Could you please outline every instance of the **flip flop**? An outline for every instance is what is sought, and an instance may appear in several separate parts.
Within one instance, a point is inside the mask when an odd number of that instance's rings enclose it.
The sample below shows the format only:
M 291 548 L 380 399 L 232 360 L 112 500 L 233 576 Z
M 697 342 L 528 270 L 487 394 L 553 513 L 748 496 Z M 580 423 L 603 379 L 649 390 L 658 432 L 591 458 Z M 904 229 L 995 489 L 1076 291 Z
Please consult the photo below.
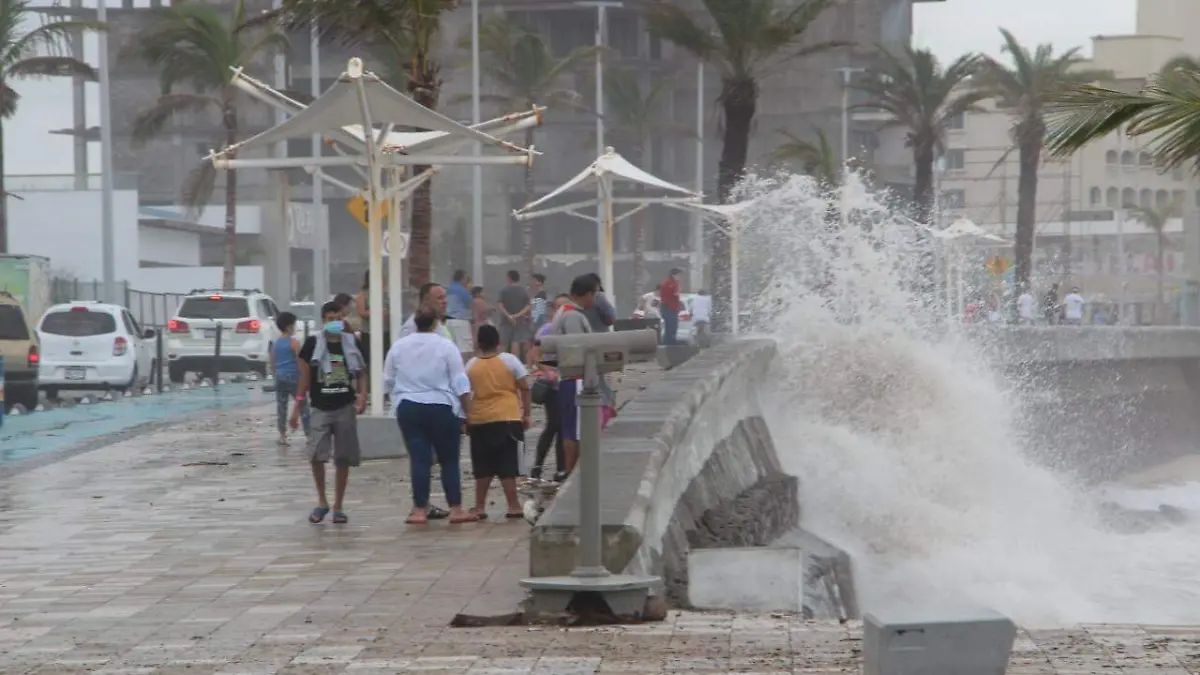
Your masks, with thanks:
M 465 524 L 469 523 L 478 522 L 479 518 L 474 514 L 468 513 L 467 515 L 455 518 L 454 517 L 450 518 L 449 523 L 452 524 Z
M 520 512 L 514 513 L 510 512 L 506 514 L 506 518 L 511 520 L 516 519 L 523 519 L 525 516 L 524 512 Z
M 406 519 L 405 523 L 409 525 L 427 525 L 428 521 L 427 517 L 422 517 L 411 515 Z
M 318 524 L 322 522 L 330 511 L 330 509 L 326 507 L 316 507 L 311 511 L 309 518 L 309 522 L 313 524 Z
M 488 514 L 484 511 L 473 508 L 469 510 L 469 513 L 475 516 L 477 520 L 484 520 L 488 519 Z
M 437 520 L 449 518 L 450 512 L 445 509 L 430 505 L 427 510 L 427 518 L 431 520 Z
M 334 511 L 332 521 L 335 524 L 348 524 L 348 517 L 346 513 L 341 511 Z

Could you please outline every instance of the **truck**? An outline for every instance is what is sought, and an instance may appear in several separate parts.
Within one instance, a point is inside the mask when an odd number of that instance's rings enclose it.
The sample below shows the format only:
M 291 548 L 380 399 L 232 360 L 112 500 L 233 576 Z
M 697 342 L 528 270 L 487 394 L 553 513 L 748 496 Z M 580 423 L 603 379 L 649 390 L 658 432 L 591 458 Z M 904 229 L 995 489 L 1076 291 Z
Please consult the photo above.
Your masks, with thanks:
M 51 304 L 51 288 L 50 259 L 41 256 L 18 254 L 0 254 L 0 291 L 13 296 L 21 305 L 30 322 L 36 324 Z

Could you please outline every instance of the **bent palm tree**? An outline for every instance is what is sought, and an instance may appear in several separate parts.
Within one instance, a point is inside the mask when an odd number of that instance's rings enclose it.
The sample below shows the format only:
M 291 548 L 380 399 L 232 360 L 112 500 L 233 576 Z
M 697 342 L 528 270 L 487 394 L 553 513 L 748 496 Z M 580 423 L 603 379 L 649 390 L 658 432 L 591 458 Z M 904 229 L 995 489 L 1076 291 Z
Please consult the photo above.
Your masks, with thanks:
M 906 47 L 901 55 L 895 55 L 885 49 L 879 49 L 880 62 L 869 70 L 860 82 L 851 86 L 865 93 L 868 98 L 860 107 L 886 112 L 891 118 L 885 126 L 901 126 L 907 131 L 906 143 L 912 150 L 915 169 L 914 198 L 916 211 L 913 217 L 920 222 L 929 222 L 934 204 L 933 167 L 938 150 L 943 146 L 945 133 L 954 119 L 970 111 L 978 110 L 977 104 L 987 96 L 988 92 L 968 86 L 968 81 L 978 70 L 981 58 L 974 54 L 963 55 L 944 67 L 930 51 Z
M 1014 272 L 1018 285 L 1027 285 L 1030 279 L 1035 226 L 1038 173 L 1047 130 L 1046 113 L 1049 105 L 1071 86 L 1105 78 L 1110 74 L 1100 71 L 1080 70 L 1079 65 L 1084 60 L 1077 48 L 1056 54 L 1051 44 L 1041 44 L 1031 51 L 1024 46 L 1007 30 L 1000 29 L 1005 41 L 1004 50 L 1012 64 L 1008 65 L 987 56 L 981 64 L 980 83 L 987 92 L 995 97 L 1000 107 L 1010 109 L 1014 118 L 1013 134 L 1019 157 L 1018 200 L 1014 258 Z
M 0 0 L 0 253 L 8 252 L 7 201 L 8 194 L 4 187 L 4 163 L 3 122 L 15 114 L 21 97 L 12 85 L 15 80 L 49 77 L 76 76 L 91 80 L 97 79 L 97 72 L 87 63 L 66 55 L 69 51 L 68 42 L 74 33 L 107 29 L 105 25 L 95 21 L 67 20 L 52 18 L 35 8 L 29 0 Z
M 493 19 L 480 27 L 479 36 L 481 75 L 498 87 L 498 93 L 481 96 L 481 101 L 492 102 L 505 111 L 529 109 L 536 105 L 553 106 L 576 105 L 582 97 L 578 92 L 558 86 L 562 77 L 575 71 L 597 52 L 594 47 L 579 48 L 562 57 L 557 57 L 540 35 L 520 25 L 501 19 Z M 521 223 L 524 265 L 529 275 L 535 273 L 535 253 L 533 237 L 533 221 L 526 220 Z M 534 199 L 534 175 L 532 166 L 527 166 L 524 175 L 525 198 Z M 525 147 L 533 146 L 535 129 L 531 128 L 525 131 Z M 469 48 L 469 37 L 462 42 Z
M 606 74 L 604 83 L 606 104 L 612 120 L 612 128 L 623 131 L 636 139 L 633 155 L 633 160 L 636 165 L 653 174 L 654 160 L 652 138 L 654 134 L 673 129 L 677 126 L 668 121 L 663 109 L 664 100 L 669 96 L 672 81 L 665 76 L 647 87 L 643 86 L 637 73 L 626 70 L 615 69 Z M 646 235 L 644 212 L 639 212 L 631 216 L 634 231 L 633 256 L 633 280 L 639 296 L 646 281 L 645 261 Z
M 402 85 L 418 103 L 430 109 L 437 109 L 442 88 L 441 63 L 434 57 L 442 14 L 456 8 L 458 0 L 281 0 L 280 8 L 264 15 L 257 21 L 278 21 L 288 31 L 307 30 L 313 24 L 319 26 L 322 33 L 346 46 L 363 47 L 393 62 L 378 70 L 403 74 L 406 80 Z M 409 288 L 413 290 L 428 282 L 431 276 L 432 216 L 432 181 L 425 181 L 414 191 L 409 246 Z M 414 166 L 411 171 L 415 175 L 427 170 L 427 166 Z
M 811 176 L 823 185 L 834 186 L 840 182 L 837 155 L 824 131 L 817 127 L 813 127 L 816 142 L 804 139 L 786 130 L 778 131 L 786 140 L 772 152 L 772 156 L 776 161 L 797 163 L 804 174 Z
M 1128 211 L 1154 234 L 1156 238 L 1157 302 L 1165 302 L 1164 291 L 1164 282 L 1165 268 L 1164 264 L 1166 236 L 1165 229 L 1170 219 L 1177 217 L 1181 214 L 1182 204 L 1178 199 L 1171 203 L 1159 208 L 1144 207 L 1131 204 L 1124 206 Z
M 718 165 L 718 197 L 723 203 L 743 175 L 759 92 L 759 80 L 773 68 L 792 60 L 845 45 L 840 42 L 802 40 L 815 22 L 836 0 L 701 0 L 705 13 L 715 30 L 706 27 L 683 5 L 665 0 L 658 0 L 646 10 L 646 18 L 651 32 L 687 51 L 719 71 L 721 79 L 721 92 L 718 98 L 724 117 L 722 149 Z M 729 303 L 729 241 L 722 229 L 714 227 L 710 232 L 714 259 L 721 262 L 715 266 L 715 293 L 718 303 L 716 321 L 723 322 Z
M 231 16 L 200 2 L 179 2 L 159 11 L 123 52 L 123 58 L 136 60 L 158 69 L 162 93 L 153 105 L 137 114 L 132 123 L 132 135 L 135 146 L 143 145 L 162 135 L 168 124 L 179 116 L 217 115 L 221 120 L 224 147 L 236 144 L 239 134 L 238 108 L 241 103 L 250 99 L 231 83 L 231 69 L 252 63 L 263 54 L 287 49 L 287 39 L 282 33 L 272 30 L 250 30 L 247 24 L 244 0 L 236 0 Z M 237 171 L 230 168 L 225 175 L 225 217 L 222 285 L 228 290 L 236 286 L 237 242 L 236 235 Z M 216 171 L 210 162 L 203 161 L 186 177 L 181 189 L 181 198 L 186 207 L 201 211 L 215 192 Z

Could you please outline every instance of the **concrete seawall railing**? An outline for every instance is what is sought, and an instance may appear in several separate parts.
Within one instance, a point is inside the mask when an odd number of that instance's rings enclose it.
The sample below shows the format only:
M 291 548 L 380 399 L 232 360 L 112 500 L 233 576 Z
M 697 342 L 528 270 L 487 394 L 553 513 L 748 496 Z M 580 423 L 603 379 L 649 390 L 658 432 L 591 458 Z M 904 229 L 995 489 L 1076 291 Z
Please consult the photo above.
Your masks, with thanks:
M 651 384 L 627 405 L 602 436 L 602 525 L 605 565 L 613 572 L 662 575 L 668 600 L 677 605 L 688 604 L 688 552 L 693 549 L 766 546 L 799 526 L 798 480 L 783 472 L 757 399 L 777 353 L 771 340 L 746 340 L 706 350 Z M 569 480 L 535 528 L 530 545 L 531 575 L 538 576 L 569 574 L 575 565 L 578 515 L 578 487 Z M 848 582 L 848 562 L 842 558 L 843 570 Z
M 1089 481 L 1107 480 L 1200 451 L 1200 329 L 1184 327 L 1035 327 L 972 331 L 972 338 L 986 347 L 984 352 L 1019 396 L 1021 417 L 1014 425 L 1039 460 L 1054 467 L 1066 469 Z

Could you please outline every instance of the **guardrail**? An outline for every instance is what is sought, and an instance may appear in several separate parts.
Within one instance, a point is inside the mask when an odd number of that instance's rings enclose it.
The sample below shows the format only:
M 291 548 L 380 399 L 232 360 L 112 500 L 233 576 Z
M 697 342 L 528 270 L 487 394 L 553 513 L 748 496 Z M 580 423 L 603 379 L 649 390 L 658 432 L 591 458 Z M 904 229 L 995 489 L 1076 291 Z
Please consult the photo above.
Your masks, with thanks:
M 182 301 L 184 294 L 150 292 L 133 289 L 128 282 L 117 282 L 117 290 L 123 304 L 143 327 L 163 329 Z M 101 301 L 105 299 L 104 284 L 100 281 L 86 281 L 64 278 L 54 278 L 51 285 L 51 299 L 53 303 L 64 303 L 76 300 L 92 300 Z

